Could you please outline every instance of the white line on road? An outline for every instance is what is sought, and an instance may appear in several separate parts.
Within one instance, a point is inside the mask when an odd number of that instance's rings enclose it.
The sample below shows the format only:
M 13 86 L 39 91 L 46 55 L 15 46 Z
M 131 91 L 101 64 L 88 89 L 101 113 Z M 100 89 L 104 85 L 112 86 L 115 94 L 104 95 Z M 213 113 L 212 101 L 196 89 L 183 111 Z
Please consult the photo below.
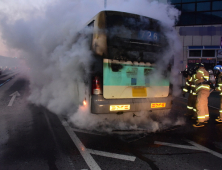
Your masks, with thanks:
M 106 157 L 109 157 L 119 159 L 130 161 L 135 161 L 136 157 L 132 156 L 130 156 L 119 154 L 112 153 L 100 151 L 89 149 L 87 149 L 91 154 L 98 155 Z
M 155 141 L 154 144 L 164 145 L 167 146 L 181 148 L 186 149 L 190 149 L 202 151 L 207 152 L 222 159 L 222 154 L 218 153 L 207 148 L 203 146 L 192 141 L 186 140 L 186 141 L 192 145 L 194 146 L 192 146 L 180 145 L 176 144 L 161 142 Z
M 210 153 L 213 155 L 218 157 L 222 159 L 222 154 L 218 153 L 207 148 L 192 141 L 187 140 L 187 142 L 193 145 L 199 149 Z
M 67 126 L 64 126 L 69 135 L 77 147 L 82 156 L 91 170 L 101 170 L 101 169 L 92 157 L 88 151 L 76 135 L 70 126 L 67 123 Z M 64 122 L 62 119 L 61 122 Z M 63 123 L 62 123 L 63 125 L 65 124 Z
M 60 120 L 62 124 L 65 128 L 67 132 L 77 147 L 82 156 L 91 170 L 101 170 L 101 169 L 95 161 L 90 154 L 99 155 L 101 156 L 114 158 L 124 160 L 131 161 L 135 161 L 136 157 L 132 156 L 123 155 L 121 154 L 117 154 L 106 152 L 89 149 L 85 148 L 85 146 L 83 144 L 80 140 L 75 133 L 73 128 L 71 128 L 67 122 L 67 121 L 61 119 L 63 118 L 59 117 Z M 97 133 L 96 135 L 98 135 Z
M 13 93 L 9 96 L 13 96 L 12 97 L 8 105 L 8 106 L 12 106 L 14 101 L 17 96 L 19 97 L 21 95 L 17 92 L 19 91 L 17 91 Z
M 171 143 L 167 143 L 163 142 L 155 141 L 154 144 L 161 145 L 163 145 L 173 147 L 181 148 L 186 149 L 197 150 L 201 150 L 202 152 L 202 150 L 197 148 L 193 146 L 181 145 Z
M 13 103 L 16 97 L 15 94 L 11 99 L 8 105 L 8 106 L 12 106 Z
M 73 131 L 78 132 L 90 134 L 103 136 L 103 134 L 95 133 L 89 131 L 78 129 L 71 127 L 73 130 Z M 61 124 L 62 122 L 63 126 L 68 126 L 70 125 L 66 122 L 68 121 L 62 120 L 61 119 Z

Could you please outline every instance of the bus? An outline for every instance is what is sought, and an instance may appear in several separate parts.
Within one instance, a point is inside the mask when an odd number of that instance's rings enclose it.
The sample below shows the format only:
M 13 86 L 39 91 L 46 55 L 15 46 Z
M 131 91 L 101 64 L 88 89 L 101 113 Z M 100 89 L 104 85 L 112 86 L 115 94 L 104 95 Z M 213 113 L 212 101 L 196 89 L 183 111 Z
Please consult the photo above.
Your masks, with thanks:
M 91 114 L 122 114 L 125 112 L 135 112 L 146 111 L 150 112 L 155 111 L 164 111 L 169 112 L 172 106 L 172 98 L 169 79 L 170 69 L 169 65 L 163 65 L 164 69 L 159 69 L 158 63 L 163 58 L 164 52 L 168 45 L 167 39 L 163 32 L 163 31 L 160 21 L 147 17 L 135 14 L 117 11 L 105 11 L 101 11 L 87 23 L 87 27 L 90 27 L 93 31 L 90 40 L 90 45 L 93 56 L 93 61 L 91 65 L 89 78 L 86 84 L 90 93 L 88 95 L 84 100 L 84 105 L 89 105 Z

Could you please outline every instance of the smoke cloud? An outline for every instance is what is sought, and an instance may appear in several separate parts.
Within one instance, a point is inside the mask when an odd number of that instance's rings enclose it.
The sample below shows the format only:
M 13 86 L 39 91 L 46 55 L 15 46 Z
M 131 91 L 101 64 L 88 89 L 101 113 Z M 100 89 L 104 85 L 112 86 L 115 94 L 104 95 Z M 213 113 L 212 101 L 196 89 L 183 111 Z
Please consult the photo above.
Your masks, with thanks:
M 8 49 L 16 50 L 19 57 L 23 59 L 29 69 L 30 88 L 31 92 L 29 100 L 37 105 L 43 105 L 56 114 L 65 115 L 69 117 L 69 121 L 73 123 L 74 126 L 85 129 L 105 131 L 110 131 L 116 129 L 128 130 L 143 129 L 151 131 L 155 131 L 162 128 L 166 125 L 178 124 L 179 120 L 174 123 L 166 117 L 164 112 L 159 118 L 162 123 L 145 112 L 135 113 L 136 117 L 131 113 L 125 113 L 122 115 L 94 115 L 89 113 L 89 108 L 82 106 L 82 102 L 89 92 L 85 88 L 89 66 L 92 61 L 91 53 L 87 37 L 78 37 L 78 33 L 84 26 L 84 24 L 104 8 L 103 0 L 83 0 L 79 1 L 63 0 L 40 1 L 34 4 L 33 1 L 15 1 L 10 0 L 1 2 L 0 22 L 1 22 L 0 28 L 2 40 Z M 175 95 L 179 95 L 178 83 L 175 78 L 179 72 L 178 64 L 181 54 L 181 45 L 176 32 L 173 28 L 178 19 L 180 12 L 169 4 L 164 4 L 157 1 L 139 0 L 140 1 L 129 0 L 108 1 L 106 10 L 111 10 L 127 12 L 143 15 L 160 20 L 165 28 L 165 34 L 169 42 L 169 46 L 164 53 L 163 60 L 157 64 L 161 67 L 168 65 L 171 58 L 175 58 L 171 79 L 175 89 L 174 90 Z M 87 35 L 93 30 L 85 29 L 83 33 Z M 156 77 L 160 77 L 161 68 L 160 70 Z

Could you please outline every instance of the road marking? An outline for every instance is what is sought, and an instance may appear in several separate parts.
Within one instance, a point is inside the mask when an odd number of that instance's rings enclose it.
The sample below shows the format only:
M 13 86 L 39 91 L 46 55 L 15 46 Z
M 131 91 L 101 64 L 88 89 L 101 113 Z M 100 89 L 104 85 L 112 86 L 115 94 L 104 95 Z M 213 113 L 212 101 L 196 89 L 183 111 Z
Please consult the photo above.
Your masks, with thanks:
M 55 133 L 54 133 L 52 125 L 49 119 L 49 118 L 48 114 L 44 111 L 43 112 L 44 116 L 46 120 L 49 130 L 51 133 L 55 144 L 57 149 L 60 151 L 58 152 L 62 152 L 56 139 Z M 75 168 L 72 162 L 70 157 L 68 155 L 65 157 L 62 158 L 67 160 L 65 161 L 68 161 L 69 165 L 70 165 L 71 169 L 75 170 Z
M 192 141 L 187 140 L 187 142 L 193 145 L 199 149 L 200 149 L 207 152 L 211 153 L 213 155 L 218 157 L 222 159 L 222 154 L 219 153 L 214 151 L 207 148 Z
M 8 106 L 12 106 L 15 99 L 15 98 L 20 96 L 21 95 L 17 92 L 19 91 L 17 91 L 13 93 L 9 96 L 13 96 L 12 97 L 8 105 Z
M 185 149 L 198 150 L 202 150 L 200 149 L 199 149 L 193 146 L 181 145 L 171 143 L 167 143 L 163 142 L 155 141 L 154 144 L 161 145 L 163 145 L 173 147 L 181 148 Z
M 89 131 L 78 129 L 71 127 L 73 130 L 74 131 L 84 133 L 96 135 L 105 136 L 103 134 L 95 133 Z M 68 125 L 67 121 L 62 120 L 61 123 L 62 121 L 63 126 L 69 126 L 69 123 Z
M 101 169 L 92 157 L 88 151 L 76 135 L 75 133 L 69 125 L 67 124 L 68 125 L 64 126 L 69 135 L 75 144 L 80 153 L 84 159 L 91 170 L 101 170 Z M 60 121 L 63 122 L 65 121 Z
M 187 149 L 191 149 L 195 150 L 204 151 L 209 153 L 222 159 L 222 154 L 219 153 L 209 149 L 203 146 L 192 141 L 186 140 L 186 141 L 192 145 L 194 146 L 192 146 L 180 145 L 176 144 L 161 142 L 155 141 L 154 144 L 164 145 L 167 146 L 180 148 Z
M 73 128 L 71 128 L 67 122 L 67 121 L 61 119 L 63 118 L 59 117 L 60 120 L 62 124 L 71 138 L 82 156 L 91 170 L 101 170 L 101 169 L 95 161 L 90 154 L 99 155 L 101 156 L 114 158 L 124 160 L 131 161 L 135 161 L 136 157 L 132 156 L 123 155 L 100 151 L 89 149 L 86 148 L 77 136 L 74 131 Z
M 90 152 L 89 153 L 96 155 L 98 155 L 106 157 L 114 158 L 124 160 L 131 161 L 135 161 L 136 157 L 132 156 L 130 156 L 119 154 L 112 153 L 100 151 L 90 149 L 86 149 Z

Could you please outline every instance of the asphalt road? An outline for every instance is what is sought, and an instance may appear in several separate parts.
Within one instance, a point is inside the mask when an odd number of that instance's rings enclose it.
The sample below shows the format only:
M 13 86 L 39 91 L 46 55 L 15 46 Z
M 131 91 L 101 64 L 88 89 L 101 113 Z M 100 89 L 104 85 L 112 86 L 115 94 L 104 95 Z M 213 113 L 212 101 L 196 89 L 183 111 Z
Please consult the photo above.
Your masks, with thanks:
M 160 130 L 154 133 L 149 133 L 145 131 L 117 131 L 110 133 L 92 132 L 79 129 L 75 129 L 63 118 L 58 116 L 41 106 L 34 105 L 28 102 L 27 98 L 29 94 L 29 81 L 24 77 L 19 74 L 0 87 L 0 170 L 68 170 L 84 170 L 88 169 L 103 170 L 159 170 L 170 170 L 175 169 L 186 170 L 218 170 L 222 169 L 222 124 L 218 124 L 214 120 L 218 115 L 218 110 L 214 108 L 219 106 L 219 100 L 218 93 L 212 93 L 209 99 L 210 121 L 204 128 L 196 128 L 192 127 L 193 120 L 183 115 L 186 113 L 186 99 L 178 97 L 174 99 L 173 107 L 171 113 L 168 117 L 172 123 L 179 122 L 177 126 L 169 127 Z M 8 95 L 10 95 L 17 91 L 19 92 L 20 96 L 15 97 L 12 106 L 8 106 L 13 97 Z

